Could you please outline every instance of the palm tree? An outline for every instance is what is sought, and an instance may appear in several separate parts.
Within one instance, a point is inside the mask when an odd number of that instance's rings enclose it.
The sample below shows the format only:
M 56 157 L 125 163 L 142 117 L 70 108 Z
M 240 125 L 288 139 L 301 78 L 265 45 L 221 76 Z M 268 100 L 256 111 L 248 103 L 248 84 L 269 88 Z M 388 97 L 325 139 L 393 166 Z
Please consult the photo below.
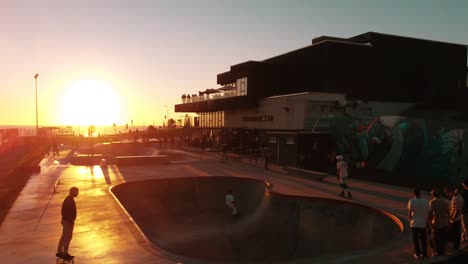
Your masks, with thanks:
M 153 125 L 149 125 L 151 126 L 148 126 L 146 130 L 147 132 L 148 137 L 152 138 L 156 136 L 157 129 Z
M 172 118 L 170 118 L 167 122 L 168 129 L 169 128 L 175 128 L 176 126 L 176 121 Z

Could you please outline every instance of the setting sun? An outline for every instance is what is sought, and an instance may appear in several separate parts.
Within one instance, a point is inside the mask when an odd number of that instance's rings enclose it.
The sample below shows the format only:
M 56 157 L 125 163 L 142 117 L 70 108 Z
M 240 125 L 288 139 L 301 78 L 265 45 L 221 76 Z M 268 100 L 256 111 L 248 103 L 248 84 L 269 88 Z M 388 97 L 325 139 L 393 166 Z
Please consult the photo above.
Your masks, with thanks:
M 113 87 L 105 81 L 97 80 L 79 80 L 67 87 L 63 96 L 60 101 L 60 120 L 62 124 L 79 125 L 110 125 L 114 123 L 120 123 L 124 120 L 123 113 L 123 108 L 122 101 L 119 95 Z

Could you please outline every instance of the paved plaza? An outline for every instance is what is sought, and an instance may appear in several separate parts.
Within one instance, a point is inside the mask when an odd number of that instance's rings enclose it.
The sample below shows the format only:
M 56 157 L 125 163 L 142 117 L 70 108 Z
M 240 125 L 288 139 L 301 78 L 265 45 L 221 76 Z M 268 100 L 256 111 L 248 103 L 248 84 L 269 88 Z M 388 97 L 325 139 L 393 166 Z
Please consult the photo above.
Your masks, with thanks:
M 60 213 L 61 204 L 71 186 L 77 186 L 80 190 L 79 196 L 75 198 L 78 212 L 73 239 L 70 246 L 70 253 L 76 256 L 75 263 L 202 263 L 198 260 L 189 260 L 168 255 L 152 245 L 135 224 L 110 191 L 110 187 L 123 183 L 142 180 L 182 177 L 228 176 L 258 179 L 272 183 L 275 192 L 293 195 L 319 197 L 350 201 L 386 211 L 397 217 L 403 223 L 403 232 L 383 246 L 369 251 L 355 252 L 345 256 L 338 255 L 314 260 L 294 261 L 301 263 L 413 263 L 411 236 L 408 226 L 406 205 L 411 193 L 409 189 L 350 179 L 354 199 L 338 198 L 339 187 L 335 176 L 327 176 L 322 182 L 285 174 L 281 168 L 272 166 L 270 170 L 264 170 L 262 164 L 248 163 L 237 161 L 220 162 L 219 154 L 184 150 L 179 150 L 188 158 L 165 165 L 144 165 L 119 167 L 111 164 L 106 171 L 97 166 L 78 166 L 63 164 L 51 157 L 47 157 L 41 162 L 42 171 L 32 176 L 18 198 L 0 227 L 0 259 L 2 263 L 54 263 L 57 244 L 61 234 Z M 444 260 L 441 256 L 417 262 L 428 263 Z

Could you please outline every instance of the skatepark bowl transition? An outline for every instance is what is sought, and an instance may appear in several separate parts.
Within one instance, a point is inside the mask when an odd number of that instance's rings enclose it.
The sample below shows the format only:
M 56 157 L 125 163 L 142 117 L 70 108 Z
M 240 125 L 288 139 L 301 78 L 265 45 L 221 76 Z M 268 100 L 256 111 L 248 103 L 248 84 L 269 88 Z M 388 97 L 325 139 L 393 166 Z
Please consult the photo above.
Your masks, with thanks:
M 236 263 L 241 262 L 267 262 L 308 263 L 321 257 L 341 257 L 382 248 L 401 234 L 401 223 L 391 214 L 355 203 L 341 200 L 284 195 L 270 190 L 269 183 L 259 180 L 243 178 L 215 176 L 217 177 L 197 177 L 158 179 L 130 182 L 114 186 L 111 191 L 142 232 L 155 248 L 180 262 Z M 241 216 L 234 220 L 224 200 L 228 190 L 232 190 Z

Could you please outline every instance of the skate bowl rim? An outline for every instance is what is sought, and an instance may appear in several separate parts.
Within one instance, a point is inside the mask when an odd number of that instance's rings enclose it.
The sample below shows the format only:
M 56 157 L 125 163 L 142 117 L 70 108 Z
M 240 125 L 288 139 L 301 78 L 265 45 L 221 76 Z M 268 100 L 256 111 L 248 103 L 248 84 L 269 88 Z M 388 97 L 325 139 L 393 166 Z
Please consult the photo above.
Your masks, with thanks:
M 398 229 L 398 234 L 393 237 L 392 239 L 385 243 L 367 250 L 367 252 L 374 252 L 390 247 L 394 244 L 399 242 L 402 237 L 402 235 L 406 230 L 404 222 L 400 218 L 385 210 L 369 206 L 350 200 L 343 200 L 325 197 L 313 196 L 304 196 L 284 193 L 269 189 L 273 186 L 269 181 L 248 177 L 226 176 L 185 176 L 183 177 L 169 177 L 154 179 L 150 179 L 132 180 L 117 184 L 109 187 L 109 192 L 120 207 L 130 222 L 128 226 L 134 231 L 133 233 L 138 242 L 142 242 L 148 246 L 146 248 L 155 255 L 178 263 L 183 263 L 187 262 L 194 263 L 216 263 L 216 261 L 208 259 L 196 258 L 191 257 L 180 254 L 174 253 L 167 249 L 161 247 L 151 241 L 140 227 L 136 221 L 131 215 L 113 191 L 114 187 L 122 186 L 128 183 L 133 183 L 177 179 L 191 179 L 198 178 L 202 179 L 211 178 L 225 178 L 234 179 L 249 180 L 265 183 L 265 195 L 273 195 L 288 199 L 300 199 L 310 201 L 321 201 L 332 204 L 339 204 L 353 207 L 357 207 L 377 213 L 391 221 Z M 336 258 L 337 259 L 344 256 L 342 254 L 338 254 L 335 256 L 323 256 L 326 258 Z M 286 261 L 281 261 L 281 263 L 294 263 L 294 261 L 300 259 L 293 259 Z M 348 253 L 352 254 L 354 252 L 358 253 L 360 250 L 355 250 Z M 225 263 L 240 263 L 235 261 L 228 261 Z M 312 260 L 316 258 L 311 257 L 306 259 Z

